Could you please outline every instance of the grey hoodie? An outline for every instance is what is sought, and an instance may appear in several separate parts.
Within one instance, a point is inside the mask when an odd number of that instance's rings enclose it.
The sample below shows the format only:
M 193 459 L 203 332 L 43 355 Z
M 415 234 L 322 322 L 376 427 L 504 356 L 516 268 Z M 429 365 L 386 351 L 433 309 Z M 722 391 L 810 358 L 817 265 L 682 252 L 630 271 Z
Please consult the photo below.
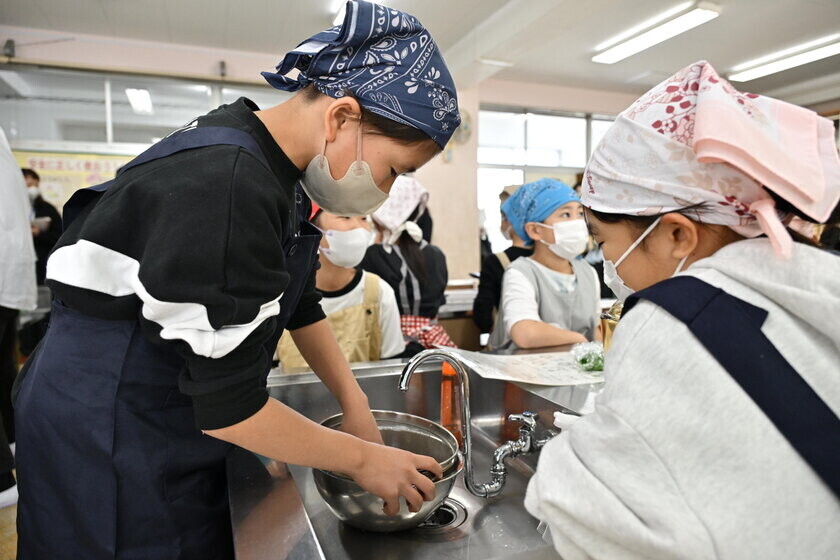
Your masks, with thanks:
M 840 558 L 840 502 L 740 387 L 677 319 L 649 302 L 642 301 L 619 323 L 606 362 L 606 388 L 596 401 L 595 410 L 552 441 L 542 452 L 538 469 L 529 486 L 526 501 L 529 512 L 548 522 L 556 549 L 564 559 L 819 559 Z M 835 413 L 840 414 L 840 257 L 796 243 L 789 262 L 775 256 L 766 238 L 735 243 L 692 265 L 684 274 L 693 275 L 769 312 L 762 331 Z

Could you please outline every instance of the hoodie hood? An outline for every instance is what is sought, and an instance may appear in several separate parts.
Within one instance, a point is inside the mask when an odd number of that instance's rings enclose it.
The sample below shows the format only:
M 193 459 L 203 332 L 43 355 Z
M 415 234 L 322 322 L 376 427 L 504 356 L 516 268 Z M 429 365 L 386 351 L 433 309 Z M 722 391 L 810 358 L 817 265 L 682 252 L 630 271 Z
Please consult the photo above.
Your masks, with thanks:
M 793 316 L 823 333 L 836 345 L 840 346 L 840 332 L 836 327 L 840 311 L 840 257 L 830 252 L 795 242 L 790 260 L 775 255 L 769 239 L 760 238 L 736 242 L 721 249 L 714 254 L 691 265 L 688 274 L 702 277 L 709 271 L 715 271 L 762 295 Z

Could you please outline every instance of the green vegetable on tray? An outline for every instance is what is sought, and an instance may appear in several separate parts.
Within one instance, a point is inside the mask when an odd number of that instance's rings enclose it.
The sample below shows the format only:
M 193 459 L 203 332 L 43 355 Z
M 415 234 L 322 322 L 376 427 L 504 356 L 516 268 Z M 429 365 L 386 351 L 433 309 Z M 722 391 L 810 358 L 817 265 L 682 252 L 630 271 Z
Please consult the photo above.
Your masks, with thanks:
M 603 345 L 599 342 L 587 342 L 585 343 L 579 343 L 573 346 L 571 350 L 573 357 L 581 370 L 589 372 L 598 372 L 603 371 L 604 365 L 604 350 Z

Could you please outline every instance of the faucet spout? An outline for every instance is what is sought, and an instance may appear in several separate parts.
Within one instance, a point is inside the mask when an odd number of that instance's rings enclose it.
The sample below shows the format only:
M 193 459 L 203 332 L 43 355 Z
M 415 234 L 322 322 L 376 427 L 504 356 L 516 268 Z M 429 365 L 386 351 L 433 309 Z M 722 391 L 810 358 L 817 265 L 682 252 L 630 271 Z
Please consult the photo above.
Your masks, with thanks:
M 435 360 L 446 361 L 453 367 L 459 379 L 458 392 L 462 415 L 463 427 L 463 447 L 465 466 L 465 482 L 468 490 L 475 495 L 481 497 L 489 497 L 486 489 L 475 481 L 472 456 L 471 412 L 470 405 L 470 387 L 469 376 L 466 368 L 455 352 L 444 348 L 437 348 L 423 351 L 414 356 L 405 366 L 399 380 L 399 389 L 404 392 L 408 390 L 411 377 L 420 365 L 428 361 Z
M 510 416 L 510 420 L 522 423 L 519 440 L 505 442 L 494 453 L 494 461 L 491 470 L 491 482 L 482 484 L 476 481 L 473 467 L 471 410 L 470 403 L 470 382 L 467 369 L 456 353 L 444 348 L 424 350 L 412 358 L 405 366 L 399 380 L 399 389 L 404 392 L 408 390 L 411 377 L 421 364 L 433 360 L 447 361 L 453 368 L 459 379 L 459 399 L 461 406 L 463 426 L 462 433 L 465 468 L 465 485 L 470 492 L 479 497 L 489 498 L 498 495 L 502 490 L 506 480 L 507 468 L 505 464 L 506 459 L 539 450 L 547 440 L 535 440 L 534 435 L 538 415 L 528 412 Z

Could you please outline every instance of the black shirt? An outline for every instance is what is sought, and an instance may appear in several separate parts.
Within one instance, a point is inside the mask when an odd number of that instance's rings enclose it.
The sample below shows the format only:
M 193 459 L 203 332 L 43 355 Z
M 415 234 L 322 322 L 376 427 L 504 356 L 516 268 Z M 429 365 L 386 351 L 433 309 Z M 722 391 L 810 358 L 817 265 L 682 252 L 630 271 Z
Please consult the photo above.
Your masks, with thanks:
M 411 315 L 415 300 L 414 295 L 416 284 L 409 275 L 405 279 L 401 270 L 403 261 L 394 249 L 390 253 L 381 245 L 373 245 L 368 249 L 360 267 L 379 276 L 394 289 L 399 310 L 401 315 Z M 445 291 L 448 280 L 448 273 L 446 259 L 442 251 L 437 246 L 426 244 L 421 250 L 425 266 L 425 279 L 419 282 L 420 302 L 418 316 L 433 318 L 437 317 L 439 309 L 445 302 Z
M 473 318 L 482 333 L 492 332 L 494 321 L 493 311 L 499 307 L 502 290 L 502 284 L 504 269 L 496 254 L 491 254 L 484 259 L 482 263 L 478 292 L 473 304 Z M 532 248 L 523 248 L 512 246 L 503 251 L 511 262 L 522 256 L 532 255 Z
M 60 240 L 51 258 L 49 285 L 64 304 L 83 313 L 105 319 L 137 319 L 148 337 L 171 346 L 186 360 L 180 389 L 192 397 L 198 428 L 217 429 L 240 422 L 257 412 L 268 399 L 264 381 L 272 359 L 265 346 L 276 330 L 277 300 L 289 284 L 291 274 L 307 274 L 307 285 L 287 328 L 298 328 L 325 318 L 315 288 L 315 270 L 286 271 L 283 244 L 296 232 L 295 185 L 301 175 L 253 112 L 259 108 L 244 97 L 199 118 L 196 125 L 230 127 L 245 131 L 255 139 L 268 162 L 269 168 L 246 149 L 232 145 L 218 145 L 186 150 L 124 171 L 95 205 L 83 211 Z M 55 258 L 64 248 L 73 260 Z M 60 281 L 75 277 L 74 286 Z
M 46 217 L 50 218 L 50 222 L 46 230 L 42 231 L 37 235 L 33 235 L 34 246 L 37 258 L 36 267 L 36 276 L 38 285 L 42 285 L 45 283 L 47 259 L 51 251 L 60 237 L 62 232 L 62 222 L 60 214 L 55 207 L 40 196 L 38 196 L 32 203 L 33 212 L 35 218 L 41 218 Z

